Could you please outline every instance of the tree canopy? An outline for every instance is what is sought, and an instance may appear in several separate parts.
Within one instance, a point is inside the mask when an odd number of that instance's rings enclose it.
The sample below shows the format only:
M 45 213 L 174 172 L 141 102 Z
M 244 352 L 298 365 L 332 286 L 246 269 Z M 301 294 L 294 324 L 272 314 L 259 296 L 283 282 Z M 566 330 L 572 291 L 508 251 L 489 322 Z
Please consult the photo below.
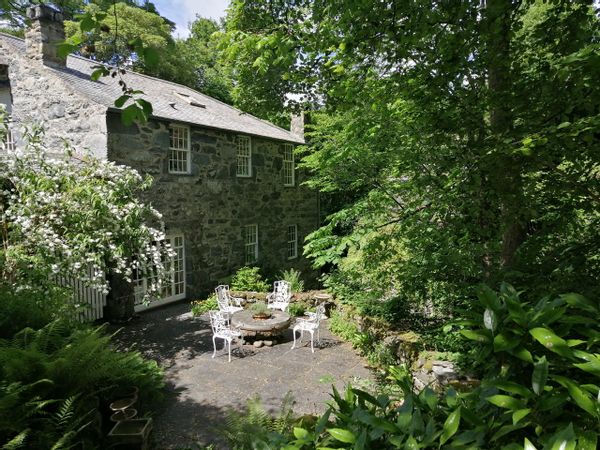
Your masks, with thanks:
M 228 16 L 225 51 L 230 64 L 240 68 L 237 89 L 266 109 L 279 109 L 284 101 L 281 92 L 305 94 L 315 123 L 302 165 L 313 173 L 309 185 L 334 197 L 336 206 L 324 226 L 309 237 L 306 252 L 318 266 L 335 265 L 328 283 L 354 297 L 398 297 L 403 304 L 435 304 L 440 312 L 451 310 L 475 283 L 505 280 L 544 294 L 556 287 L 598 293 L 599 157 L 600 54 L 598 43 L 598 13 L 592 2 L 557 2 L 492 0 L 488 2 L 451 2 L 337 1 L 295 1 L 234 1 Z

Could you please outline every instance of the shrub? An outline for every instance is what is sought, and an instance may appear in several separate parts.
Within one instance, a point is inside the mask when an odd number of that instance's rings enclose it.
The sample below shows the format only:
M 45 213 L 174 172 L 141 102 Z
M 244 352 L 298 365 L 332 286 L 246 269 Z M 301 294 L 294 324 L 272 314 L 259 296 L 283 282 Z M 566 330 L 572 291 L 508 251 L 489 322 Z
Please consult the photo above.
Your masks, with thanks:
M 295 317 L 302 316 L 305 314 L 306 310 L 306 306 L 302 303 L 301 303 L 295 302 L 297 303 L 291 303 L 289 306 L 289 313 L 290 315 Z
M 545 298 L 533 303 L 524 300 L 510 285 L 502 284 L 499 294 L 487 288 L 482 288 L 473 316 L 463 323 L 462 335 L 476 343 L 478 357 L 487 370 L 480 386 L 466 393 L 458 393 L 451 387 L 440 397 L 428 388 L 415 394 L 410 373 L 406 368 L 391 367 L 389 379 L 402 390 L 401 396 L 373 395 L 349 386 L 343 396 L 333 389 L 333 402 L 315 426 L 296 427 L 285 449 L 320 448 L 439 448 L 542 449 L 567 448 L 596 449 L 598 442 L 598 422 L 600 418 L 600 343 L 599 306 L 577 294 L 566 294 L 552 300 Z
M 92 418 L 97 414 L 99 406 L 96 395 L 109 398 L 118 390 L 135 386 L 139 387 L 140 403 L 148 406 L 160 399 L 163 382 L 161 370 L 154 361 L 146 361 L 136 352 L 117 352 L 110 342 L 110 336 L 104 334 L 102 328 L 93 329 L 86 327 L 75 329 L 61 321 L 54 321 L 37 331 L 25 329 L 18 333 L 10 340 L 0 340 L 0 446 L 22 441 L 24 447 L 37 449 L 54 448 L 52 444 L 62 441 L 62 445 L 55 448 L 70 448 L 84 442 L 98 443 L 100 437 L 92 425 Z
M 192 315 L 196 317 L 201 315 L 211 310 L 218 310 L 217 297 L 215 293 L 204 300 L 191 301 L 191 311 Z
M 271 289 L 269 283 L 263 280 L 259 267 L 250 267 L 246 266 L 239 269 L 234 275 L 231 282 L 231 289 L 237 291 L 246 291 L 267 292 Z
M 291 269 L 282 272 L 279 276 L 279 278 L 286 281 L 290 283 L 291 287 L 291 291 L 294 293 L 302 292 L 304 289 L 304 282 L 301 278 L 301 272 L 295 269 L 291 268 Z

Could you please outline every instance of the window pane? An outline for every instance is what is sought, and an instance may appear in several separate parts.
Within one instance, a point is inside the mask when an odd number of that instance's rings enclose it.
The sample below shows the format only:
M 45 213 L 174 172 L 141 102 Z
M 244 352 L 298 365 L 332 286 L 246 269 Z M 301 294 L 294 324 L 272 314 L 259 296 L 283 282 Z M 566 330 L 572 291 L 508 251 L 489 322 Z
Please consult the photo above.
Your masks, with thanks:
M 251 175 L 251 142 L 250 137 L 246 136 L 237 136 L 237 175 L 240 176 L 247 177 Z
M 171 125 L 169 128 L 170 146 L 169 159 L 169 172 L 174 173 L 189 173 L 190 146 L 189 129 L 188 127 L 176 125 Z

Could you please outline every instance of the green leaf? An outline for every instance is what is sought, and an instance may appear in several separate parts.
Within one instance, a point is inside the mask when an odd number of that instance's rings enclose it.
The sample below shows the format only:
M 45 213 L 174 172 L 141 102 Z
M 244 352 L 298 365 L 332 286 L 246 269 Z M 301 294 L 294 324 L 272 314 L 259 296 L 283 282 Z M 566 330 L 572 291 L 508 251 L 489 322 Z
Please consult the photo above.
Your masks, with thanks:
M 533 357 L 532 355 L 527 349 L 523 348 L 519 348 L 511 352 L 513 354 L 518 358 L 526 362 L 533 363 Z
M 123 124 L 127 126 L 131 125 L 135 121 L 139 119 L 141 110 L 136 104 L 131 104 L 122 110 L 121 119 Z
M 502 332 L 494 337 L 493 343 L 494 347 L 494 352 L 508 351 L 518 346 L 520 342 L 519 340 L 510 336 L 506 333 Z
M 553 331 L 547 328 L 540 327 L 529 330 L 529 333 L 539 342 L 545 347 L 549 350 L 562 356 L 567 357 L 573 357 L 573 352 L 568 346 L 565 340 L 556 335 Z
M 571 126 L 571 122 L 570 122 L 567 121 L 562 123 L 557 126 L 557 130 L 563 129 L 568 127 Z
M 443 426 L 443 431 L 440 437 L 440 443 L 442 445 L 450 439 L 457 431 L 460 423 L 461 413 L 461 408 L 459 407 L 450 414 L 447 418 Z
M 94 30 L 98 25 L 98 24 L 91 15 L 87 14 L 86 13 L 79 23 L 80 30 L 84 33 Z
M 332 428 L 327 430 L 333 438 L 341 442 L 348 443 L 352 444 L 356 442 L 356 437 L 351 431 L 341 428 Z
M 578 387 L 574 382 L 567 378 L 562 376 L 554 376 L 552 378 L 568 390 L 570 396 L 577 405 L 582 409 L 594 417 L 598 417 L 597 409 L 594 401 L 589 394 Z
M 495 381 L 492 385 L 497 388 L 504 391 L 520 395 L 526 398 L 532 397 L 531 391 L 524 386 L 520 384 L 514 382 L 504 381 Z
M 532 375 L 532 388 L 534 392 L 538 395 L 542 393 L 546 384 L 548 375 L 548 362 L 545 356 L 543 356 L 534 363 L 534 369 Z
M 578 307 L 589 312 L 596 313 L 598 312 L 598 306 L 591 301 L 579 294 L 571 293 L 561 295 L 561 298 L 569 305 Z
M 531 443 L 528 438 L 524 438 L 524 449 L 522 450 L 537 450 L 535 446 Z
M 128 100 L 131 98 L 129 95 L 123 95 L 121 96 L 115 100 L 114 105 L 118 108 L 122 108 L 127 101 Z
M 576 446 L 575 434 L 574 432 L 572 422 L 569 425 L 555 434 L 551 439 L 549 443 L 545 448 L 548 447 L 552 450 L 575 450 Z
M 303 428 L 298 427 L 294 427 L 293 429 L 293 433 L 297 440 L 298 439 L 305 439 L 307 438 L 309 434 L 307 430 Z
M 515 411 L 523 408 L 523 402 L 513 397 L 505 395 L 492 395 L 494 396 L 487 397 L 486 400 L 491 403 L 499 407 Z
M 461 334 L 468 339 L 483 343 L 488 343 L 492 340 L 489 332 L 481 330 L 460 330 Z
M 64 42 L 57 44 L 57 53 L 59 57 L 64 58 L 68 56 L 68 55 L 77 51 L 78 47 L 75 45 L 70 43 Z
M 512 417 L 513 425 L 517 424 L 518 422 L 528 415 L 531 411 L 532 410 L 528 408 L 526 409 L 521 409 L 514 412 L 513 411 Z

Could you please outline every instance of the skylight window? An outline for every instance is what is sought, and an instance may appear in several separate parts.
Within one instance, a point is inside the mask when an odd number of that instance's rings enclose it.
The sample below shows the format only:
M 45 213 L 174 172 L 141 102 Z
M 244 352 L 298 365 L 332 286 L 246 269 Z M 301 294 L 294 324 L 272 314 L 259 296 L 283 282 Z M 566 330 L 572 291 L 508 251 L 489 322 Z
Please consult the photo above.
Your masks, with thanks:
M 184 101 L 192 106 L 203 108 L 206 108 L 206 105 L 205 105 L 195 98 L 185 93 L 179 92 L 174 91 L 175 96 Z

